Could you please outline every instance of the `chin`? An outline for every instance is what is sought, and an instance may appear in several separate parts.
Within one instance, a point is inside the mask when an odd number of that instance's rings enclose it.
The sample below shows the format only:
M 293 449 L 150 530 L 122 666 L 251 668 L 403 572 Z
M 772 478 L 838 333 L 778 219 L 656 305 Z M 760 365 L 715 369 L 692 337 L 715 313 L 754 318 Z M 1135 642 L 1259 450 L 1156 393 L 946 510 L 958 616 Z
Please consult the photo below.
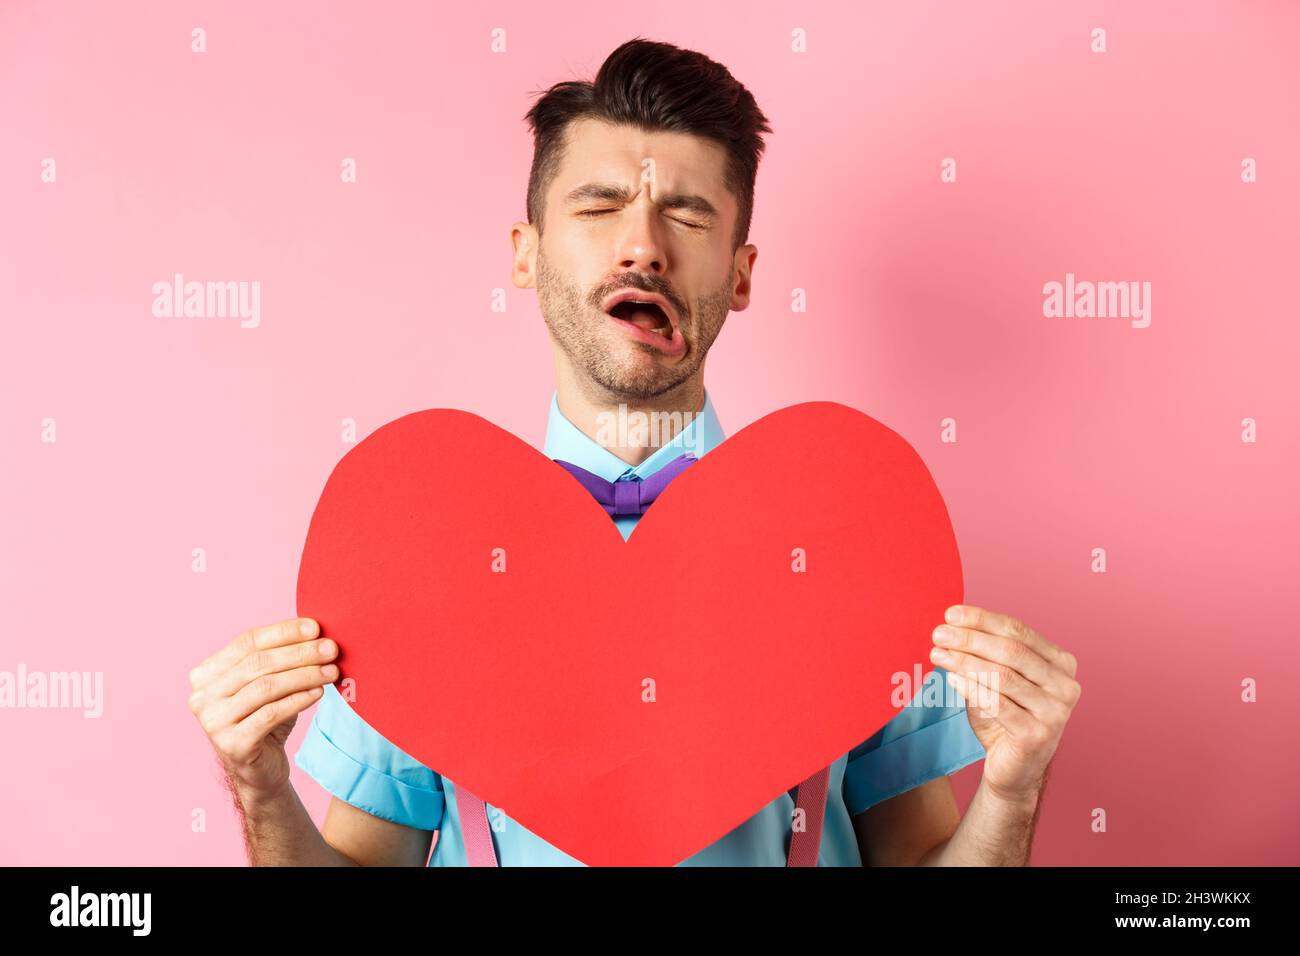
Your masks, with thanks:
M 628 399 L 652 399 L 679 384 L 679 380 L 670 367 L 664 367 L 654 363 L 647 363 L 640 368 L 621 368 L 611 376 L 607 376 L 603 383 L 605 387 Z

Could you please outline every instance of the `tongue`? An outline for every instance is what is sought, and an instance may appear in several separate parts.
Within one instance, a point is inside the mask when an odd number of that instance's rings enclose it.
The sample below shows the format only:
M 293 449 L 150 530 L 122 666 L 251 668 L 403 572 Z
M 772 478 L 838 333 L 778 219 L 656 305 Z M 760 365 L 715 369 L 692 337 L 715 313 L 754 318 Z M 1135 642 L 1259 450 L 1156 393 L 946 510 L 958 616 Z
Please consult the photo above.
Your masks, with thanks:
M 629 322 L 645 330 L 652 331 L 661 326 L 664 322 L 662 314 L 656 311 L 638 309 L 623 316 L 624 320 Z

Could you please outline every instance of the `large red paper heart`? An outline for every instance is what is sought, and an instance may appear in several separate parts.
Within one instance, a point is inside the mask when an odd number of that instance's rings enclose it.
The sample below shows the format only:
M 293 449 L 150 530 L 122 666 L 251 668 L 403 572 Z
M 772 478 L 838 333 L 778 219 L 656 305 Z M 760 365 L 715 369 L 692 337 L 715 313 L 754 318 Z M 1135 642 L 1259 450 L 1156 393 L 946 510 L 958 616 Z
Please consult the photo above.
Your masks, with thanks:
M 781 794 L 866 739 L 898 713 L 890 696 L 928 662 L 931 629 L 963 594 L 960 558 L 945 505 L 923 461 L 903 438 L 877 421 L 838 402 L 808 402 L 772 413 L 727 439 L 672 481 L 624 542 L 613 521 L 573 477 L 523 441 L 472 413 L 447 408 L 414 412 L 382 426 L 343 457 L 326 484 L 310 524 L 299 573 L 296 609 L 338 642 L 341 678 L 354 678 L 355 712 L 401 750 L 472 792 L 548 842 L 588 865 L 674 865 L 725 835 Z M 904 684 L 903 700 L 920 689 Z

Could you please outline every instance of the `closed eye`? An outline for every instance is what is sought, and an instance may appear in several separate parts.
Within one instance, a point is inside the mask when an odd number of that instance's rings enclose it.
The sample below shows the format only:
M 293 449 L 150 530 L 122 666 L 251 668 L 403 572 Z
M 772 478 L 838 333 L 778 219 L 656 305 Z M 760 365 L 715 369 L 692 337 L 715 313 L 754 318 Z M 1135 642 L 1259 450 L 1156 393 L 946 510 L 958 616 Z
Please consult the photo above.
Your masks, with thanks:
M 579 217 L 589 217 L 593 218 L 604 214 L 617 211 L 613 209 L 596 209 L 594 210 L 583 210 L 576 213 Z M 699 230 L 707 228 L 707 225 L 679 219 L 673 220 L 693 229 Z

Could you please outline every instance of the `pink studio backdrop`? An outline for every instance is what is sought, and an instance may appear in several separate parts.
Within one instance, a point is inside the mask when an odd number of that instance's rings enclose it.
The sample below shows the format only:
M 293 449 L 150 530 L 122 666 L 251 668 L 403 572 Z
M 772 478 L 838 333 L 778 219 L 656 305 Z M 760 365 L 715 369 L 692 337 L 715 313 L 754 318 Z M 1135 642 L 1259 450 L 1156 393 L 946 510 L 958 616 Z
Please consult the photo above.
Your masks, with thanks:
M 950 507 L 963 556 L 968 601 L 1016 615 L 1077 654 L 1084 693 L 1055 760 L 1033 858 L 1035 864 L 1300 864 L 1293 607 L 1296 575 L 1297 347 L 1300 7 L 1292 3 L 738 4 L 661 3 L 639 20 L 602 3 L 443 8 L 430 4 L 2 3 L 0 7 L 0 446 L 0 670 L 103 672 L 103 716 L 64 709 L 0 709 L 0 862 L 14 864 L 242 864 L 242 841 L 208 743 L 186 705 L 189 669 L 247 627 L 293 616 L 297 564 L 315 499 L 346 445 L 340 422 L 355 419 L 358 439 L 406 412 L 443 405 L 473 410 L 540 447 L 554 379 L 536 294 L 509 285 L 509 224 L 522 218 L 531 144 L 522 117 L 537 89 L 593 73 L 608 51 L 637 33 L 709 53 L 751 88 L 776 130 L 759 173 L 752 240 L 759 248 L 752 308 L 732 315 L 710 358 L 707 383 L 728 432 L 785 405 L 822 398 L 855 406 L 907 436 L 928 463 Z M 260 321 L 154 317 L 153 282 L 186 279 L 260 282 Z M 1081 280 L 1150 282 L 1150 326 L 1119 318 L 1045 317 L 1043 285 Z M 319 823 L 328 795 L 296 768 L 293 781 Z M 963 807 L 980 779 L 978 762 L 955 777 Z M 356 159 L 357 183 L 340 182 L 344 158 Z M 207 52 L 191 52 L 192 28 L 206 30 Z M 1091 571 L 1093 548 L 1105 548 L 1107 572 Z M 1242 702 L 1244 679 L 1257 681 L 1258 701 Z M 807 312 L 791 311 L 794 289 L 806 290 Z M 206 572 L 191 570 L 193 548 L 205 549 Z

